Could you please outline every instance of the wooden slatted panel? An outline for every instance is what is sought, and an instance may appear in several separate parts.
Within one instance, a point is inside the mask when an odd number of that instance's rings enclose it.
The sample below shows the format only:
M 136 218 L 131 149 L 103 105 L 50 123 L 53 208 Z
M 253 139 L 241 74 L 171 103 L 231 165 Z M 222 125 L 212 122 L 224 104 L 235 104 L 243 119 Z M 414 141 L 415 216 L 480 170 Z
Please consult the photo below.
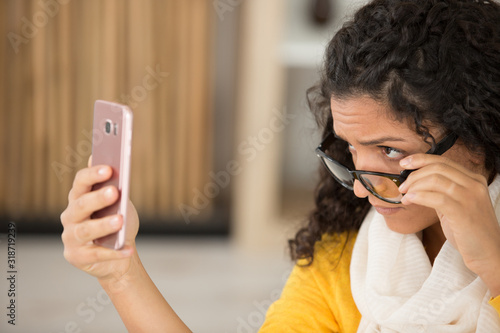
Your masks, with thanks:
M 175 2 L 177 15 L 175 29 L 180 32 L 176 36 L 176 40 L 172 51 L 177 53 L 176 69 L 174 67 L 173 79 L 176 83 L 176 93 L 178 97 L 177 106 L 180 109 L 188 110 L 190 97 L 189 86 L 189 73 L 190 69 L 188 44 L 181 42 L 189 39 L 189 31 L 192 27 L 189 10 L 190 3 L 183 1 Z M 180 173 L 180 170 L 187 170 L 187 162 L 186 160 L 188 152 L 188 126 L 187 113 L 177 113 L 175 116 L 175 136 L 179 139 L 179 143 L 174 146 L 175 154 L 179 158 L 174 161 L 174 173 L 183 176 L 174 178 L 174 204 L 178 205 L 184 202 L 184 198 L 188 189 L 184 185 L 186 182 L 186 173 Z
M 15 53 L 13 49 L 7 49 L 6 74 L 8 81 L 5 109 L 8 110 L 6 117 L 8 126 L 2 131 L 6 136 L 5 140 L 8 142 L 6 158 L 6 165 L 8 169 L 4 176 L 4 180 L 2 183 L 7 185 L 6 200 L 7 209 L 13 209 L 12 217 L 16 218 L 20 216 L 23 208 L 21 204 L 22 187 L 23 177 L 14 177 L 12 173 L 14 170 L 19 176 L 23 176 L 23 170 L 25 166 L 21 159 L 22 149 L 22 134 L 21 130 L 23 123 L 21 110 L 24 106 L 22 74 L 22 68 L 23 64 L 22 59 L 23 55 L 20 51 Z M 9 4 L 13 15 L 5 19 L 9 25 L 7 30 L 11 32 L 16 17 L 20 18 L 22 13 L 26 11 L 30 11 L 30 3 L 20 3 L 18 5 L 12 1 Z
M 214 127 L 212 120 L 203 109 L 208 105 L 212 104 L 211 94 L 209 89 L 204 89 L 204 87 L 209 87 L 209 72 L 212 66 L 207 66 L 207 63 L 213 63 L 211 53 L 205 51 L 209 48 L 209 40 L 198 33 L 198 30 L 210 26 L 209 18 L 206 9 L 203 5 L 206 0 L 195 0 L 195 5 L 191 9 L 191 22 L 196 24 L 196 29 L 191 30 L 191 35 L 187 40 L 190 45 L 189 51 L 190 59 L 190 76 L 189 80 L 192 91 L 198 93 L 194 98 L 190 98 L 191 103 L 190 124 L 190 133 L 205 133 L 206 137 L 213 137 L 212 131 Z M 189 184 L 188 188 L 196 188 L 199 184 L 204 182 L 206 175 L 200 165 L 212 165 L 213 146 L 205 147 L 203 143 L 205 137 L 201 136 L 193 136 L 189 150 L 193 159 L 189 165 L 188 174 L 192 175 L 188 180 Z
M 61 84 L 57 80 L 60 70 L 59 56 L 57 52 L 59 43 L 57 21 L 55 17 L 42 28 L 38 34 L 46 34 L 46 44 L 45 63 L 47 74 L 44 81 L 47 86 L 46 113 L 47 117 L 47 121 L 45 129 L 48 140 L 46 157 L 49 163 L 52 161 L 57 161 L 64 153 L 64 146 L 60 145 L 60 127 L 61 129 L 60 115 L 61 111 L 59 105 Z M 47 200 L 46 205 L 48 211 L 57 211 L 60 206 L 60 202 L 63 202 L 64 194 L 60 182 L 51 181 L 50 176 L 46 189 L 46 196 Z M 38 2 L 32 2 L 32 13 L 38 13 L 40 9 Z
M 157 191 L 155 198 L 155 208 L 161 216 L 177 208 L 172 204 L 173 194 L 173 167 L 172 158 L 175 153 L 173 147 L 173 142 L 175 142 L 173 120 L 175 112 L 175 100 L 176 96 L 174 92 L 175 85 L 171 71 L 176 59 L 173 49 L 174 34 L 165 32 L 174 30 L 175 18 L 175 3 L 172 1 L 161 1 L 155 3 L 154 17 L 153 21 L 155 25 L 153 29 L 155 33 L 155 39 L 162 41 L 155 44 L 155 64 L 158 64 L 162 71 L 169 72 L 169 76 L 157 87 L 158 93 L 153 96 L 157 109 L 157 120 L 154 127 L 155 135 L 158 141 L 157 164 L 161 172 L 158 173 L 158 181 L 165 186 L 156 187 Z
M 29 164 L 29 157 L 27 153 L 27 149 L 29 144 L 29 137 L 25 134 L 30 132 L 32 122 L 30 121 L 31 111 L 28 115 L 28 119 L 24 118 L 20 112 L 16 112 L 17 114 L 13 115 L 15 123 L 19 126 L 17 131 L 16 128 L 11 128 L 11 132 L 14 140 L 19 146 L 13 150 L 14 156 L 13 164 L 19 161 L 28 161 L 19 168 L 21 173 L 25 175 L 25 176 L 19 179 L 11 179 L 12 184 L 17 181 L 18 192 L 18 196 L 14 198 L 16 207 L 25 207 L 30 195 L 29 184 L 32 178 L 27 172 L 27 167 Z M 19 109 L 25 109 L 31 100 L 30 93 L 30 87 L 24 87 L 24 81 L 28 74 L 30 69 L 29 66 L 21 66 L 23 67 L 13 68 L 17 76 L 13 84 L 21 91 L 26 91 L 28 96 L 24 96 L 21 92 L 16 94 L 16 99 L 12 99 L 11 105 L 16 105 L 16 101 L 20 104 Z M 12 60 L 17 64 L 24 64 L 28 58 L 28 53 L 18 53 Z M 16 107 L 13 111 L 17 109 Z
M 0 109 L 6 109 L 7 88 L 6 79 L 7 75 L 6 72 L 8 41 L 5 37 L 1 43 L 0 41 Z M 2 183 L 0 183 L 0 211 L 5 211 L 6 209 L 7 191 L 6 193 L 7 187 L 5 183 L 4 184 L 5 179 L 2 179 Z M 0 142 L 0 156 L 7 156 L 7 146 L 8 144 L 5 135 Z M 0 13 L 6 13 L 9 8 L 9 1 L 0 1 Z M 0 36 L 7 36 L 8 32 L 8 24 L 0 24 Z M 5 174 L 9 171 L 6 166 L 6 162 L 0 160 L 0 174 Z M 6 112 L 0 112 L 0 124 L 7 124 L 7 119 Z M 4 126 L 0 129 L 5 130 Z
M 0 3 L 0 11 L 4 16 L 0 23 L 0 34 L 6 36 L 8 32 L 14 32 L 26 41 L 17 45 L 17 54 L 9 40 L 0 45 L 0 154 L 5 159 L 0 165 L 0 216 L 18 220 L 38 218 L 56 219 L 67 204 L 67 195 L 76 171 L 86 165 L 90 149 L 93 104 L 97 98 L 120 102 L 131 101 L 134 105 L 134 135 L 131 197 L 142 216 L 163 221 L 180 217 L 179 204 L 193 205 L 194 189 L 203 190 L 209 179 L 208 174 L 212 167 L 212 137 L 211 58 L 213 7 L 209 0 L 129 0 L 76 0 L 61 4 L 56 1 L 41 2 L 37 0 L 7 0 Z M 23 36 L 32 26 L 37 30 L 30 36 Z M 199 215 L 210 212 L 211 203 Z M 156 71 L 158 82 L 150 76 Z M 44 7 L 43 3 L 50 3 L 53 7 Z M 168 77 L 157 75 L 167 71 Z
M 58 67 L 58 89 L 57 93 L 58 105 L 58 110 L 55 111 L 59 126 L 56 132 L 59 142 L 64 142 L 70 147 L 75 147 L 73 134 L 74 118 L 73 111 L 75 106 L 73 97 L 75 92 L 75 81 L 73 61 L 74 57 L 72 46 L 72 31 L 71 27 L 72 23 L 72 8 L 68 6 L 61 6 L 58 11 L 58 15 L 54 17 L 56 21 L 54 25 L 56 29 L 55 33 L 59 43 L 56 53 L 58 56 L 56 67 Z M 82 154 L 81 158 L 85 161 L 85 153 L 89 152 L 91 147 L 90 142 L 81 142 L 76 148 L 77 152 L 80 150 Z M 72 178 L 66 177 L 56 182 L 59 184 L 58 189 L 63 188 L 67 188 L 71 186 L 72 182 Z M 60 202 L 64 202 L 67 196 L 62 191 L 58 190 L 59 196 L 54 209 L 58 209 Z M 65 154 L 66 146 L 58 145 L 60 150 L 58 155 Z M 35 53 L 32 58 L 37 58 Z

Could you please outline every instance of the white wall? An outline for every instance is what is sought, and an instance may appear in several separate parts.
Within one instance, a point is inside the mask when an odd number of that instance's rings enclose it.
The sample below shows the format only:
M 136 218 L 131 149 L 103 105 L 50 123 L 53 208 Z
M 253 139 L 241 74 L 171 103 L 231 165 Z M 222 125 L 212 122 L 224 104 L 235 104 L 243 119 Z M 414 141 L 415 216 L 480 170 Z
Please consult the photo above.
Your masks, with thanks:
M 281 52 L 281 57 L 287 73 L 285 96 L 287 108 L 292 114 L 296 115 L 298 120 L 293 122 L 287 129 L 285 136 L 283 170 L 283 188 L 302 188 L 309 191 L 315 186 L 318 162 L 314 151 L 320 140 L 320 134 L 317 128 L 312 115 L 309 111 L 306 102 L 306 90 L 318 81 L 325 48 L 328 42 L 349 15 L 367 1 L 332 0 L 332 20 L 327 26 L 319 26 L 312 21 L 309 11 L 312 1 L 296 0 L 287 0 L 285 27 Z

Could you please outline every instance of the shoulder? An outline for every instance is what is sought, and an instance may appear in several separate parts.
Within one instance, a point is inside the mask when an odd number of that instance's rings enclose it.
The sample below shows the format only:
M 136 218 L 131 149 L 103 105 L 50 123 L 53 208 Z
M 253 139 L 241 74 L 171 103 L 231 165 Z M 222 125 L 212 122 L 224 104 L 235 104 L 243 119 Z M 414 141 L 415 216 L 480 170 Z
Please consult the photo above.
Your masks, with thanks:
M 321 240 L 316 243 L 315 246 L 314 258 L 313 262 L 310 266 L 313 268 L 321 271 L 325 269 L 331 273 L 331 269 L 340 270 L 345 268 L 349 269 L 353 247 L 357 236 L 357 232 L 352 231 L 350 232 L 344 232 L 340 234 L 326 234 L 322 236 Z M 300 260 L 296 263 L 300 266 L 305 266 L 306 262 L 305 260 Z
M 350 279 L 350 269 L 352 253 L 358 232 L 351 231 L 332 235 L 324 235 L 321 240 L 316 244 L 314 260 L 310 268 L 318 286 L 322 291 L 334 317 L 336 318 L 341 332 L 345 332 L 356 331 L 361 317 L 352 297 Z
M 344 288 L 346 284 L 350 284 L 350 265 L 353 247 L 357 236 L 357 232 L 346 232 L 339 234 L 325 234 L 315 245 L 314 257 L 312 263 L 308 265 L 308 259 L 301 259 L 297 261 L 296 276 L 306 275 L 309 279 L 313 276 L 315 281 L 319 286 L 331 288 L 337 286 Z

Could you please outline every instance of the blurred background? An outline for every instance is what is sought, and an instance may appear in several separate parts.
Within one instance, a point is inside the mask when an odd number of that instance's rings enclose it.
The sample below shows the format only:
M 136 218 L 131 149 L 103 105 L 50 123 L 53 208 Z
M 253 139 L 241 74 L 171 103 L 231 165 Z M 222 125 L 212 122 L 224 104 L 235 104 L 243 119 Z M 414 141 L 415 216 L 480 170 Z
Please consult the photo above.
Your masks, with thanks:
M 195 332 L 254 332 L 261 325 L 266 307 L 277 297 L 292 266 L 286 250 L 286 242 L 305 221 L 314 204 L 312 194 L 316 181 L 317 159 L 313 151 L 320 139 L 314 120 L 307 110 L 305 91 L 317 81 L 325 46 L 346 15 L 362 4 L 347 0 L 2 0 L 0 4 L 0 35 L 4 37 L 0 47 L 0 218 L 0 246 L 5 246 L 7 224 L 12 221 L 17 226 L 18 283 L 18 326 L 0 322 L 1 332 L 124 332 L 125 328 L 95 281 L 68 265 L 62 257 L 60 214 L 64 209 L 75 173 L 86 165 L 91 152 L 93 103 L 99 98 L 129 105 L 134 113 L 131 184 L 131 196 L 141 219 L 138 247 L 147 268 L 160 289 Z M 5 266 L 8 251 L 2 247 L 0 261 Z M 0 295 L 8 290 L 0 283 Z

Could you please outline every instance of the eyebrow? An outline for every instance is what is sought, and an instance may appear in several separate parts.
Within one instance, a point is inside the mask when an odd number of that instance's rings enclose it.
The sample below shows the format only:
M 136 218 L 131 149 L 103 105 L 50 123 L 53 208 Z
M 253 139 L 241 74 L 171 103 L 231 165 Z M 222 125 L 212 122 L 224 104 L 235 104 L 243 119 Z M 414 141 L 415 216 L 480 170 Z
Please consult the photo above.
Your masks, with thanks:
M 387 136 L 383 137 L 371 140 L 363 141 L 359 141 L 359 145 L 360 144 L 364 146 L 368 146 L 379 145 L 388 142 L 405 142 L 407 141 L 403 138 L 399 137 L 398 137 Z M 348 141 L 339 136 L 334 132 L 334 136 L 339 139 L 347 142 Z

